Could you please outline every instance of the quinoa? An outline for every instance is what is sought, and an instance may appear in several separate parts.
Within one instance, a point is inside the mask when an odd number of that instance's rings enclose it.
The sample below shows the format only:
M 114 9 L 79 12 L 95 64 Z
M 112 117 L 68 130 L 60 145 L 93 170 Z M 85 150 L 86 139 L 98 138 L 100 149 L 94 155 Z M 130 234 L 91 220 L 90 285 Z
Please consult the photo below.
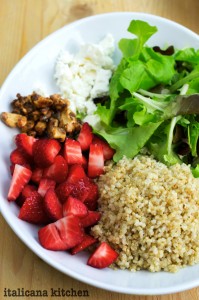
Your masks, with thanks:
M 110 164 L 106 167 L 105 174 L 100 176 L 98 181 L 99 191 L 99 209 L 102 213 L 101 220 L 92 229 L 92 235 L 102 241 L 106 241 L 119 253 L 119 257 L 113 266 L 114 268 L 127 269 L 134 271 L 144 269 L 154 272 L 162 270 L 172 272 L 176 272 L 181 267 L 194 264 L 199 263 L 199 179 L 193 177 L 189 166 L 182 164 L 178 164 L 169 167 L 148 156 L 141 155 L 131 159 L 123 158 L 116 164 Z

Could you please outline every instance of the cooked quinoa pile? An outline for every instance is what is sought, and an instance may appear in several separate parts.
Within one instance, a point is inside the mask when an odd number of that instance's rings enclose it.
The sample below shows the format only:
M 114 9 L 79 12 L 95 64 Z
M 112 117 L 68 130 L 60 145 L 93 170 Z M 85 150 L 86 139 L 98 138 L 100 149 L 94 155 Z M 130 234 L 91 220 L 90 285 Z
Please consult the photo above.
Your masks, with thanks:
M 107 166 L 105 174 L 100 177 L 98 182 L 100 194 L 99 203 L 99 209 L 102 213 L 102 217 L 98 224 L 93 227 L 92 234 L 101 241 L 106 241 L 118 251 L 119 255 L 114 267 L 122 269 L 128 269 L 133 271 L 144 269 L 154 272 L 162 270 L 166 271 L 175 272 L 181 267 L 188 265 L 192 265 L 199 262 L 199 179 L 194 178 L 189 167 L 184 164 L 179 164 L 169 167 L 147 156 L 138 156 L 132 160 L 125 157 L 116 164 Z

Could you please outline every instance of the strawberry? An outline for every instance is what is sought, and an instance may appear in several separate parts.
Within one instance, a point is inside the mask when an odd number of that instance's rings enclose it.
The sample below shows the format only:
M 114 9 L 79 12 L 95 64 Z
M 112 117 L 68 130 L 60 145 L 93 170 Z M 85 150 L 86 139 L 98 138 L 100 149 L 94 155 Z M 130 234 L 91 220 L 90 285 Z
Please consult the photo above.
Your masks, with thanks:
M 90 179 L 89 186 L 89 193 L 85 201 L 84 202 L 85 206 L 86 205 L 89 210 L 93 210 L 93 211 L 97 209 L 97 200 L 99 196 L 98 188 L 97 184 L 96 184 L 92 181 Z
M 58 185 L 55 191 L 58 197 L 60 202 L 63 203 L 67 200 L 68 197 L 71 193 L 74 187 L 74 185 L 73 184 L 66 181 Z
M 118 253 L 113 249 L 105 242 L 102 242 L 93 253 L 92 253 L 87 262 L 87 264 L 95 268 L 104 268 L 109 266 L 114 262 L 115 262 L 118 257 Z
M 25 201 L 20 210 L 19 214 L 19 218 L 25 221 L 36 224 L 40 224 L 47 223 L 49 220 L 46 215 L 43 208 L 43 199 L 41 195 L 36 191 L 35 191 L 30 194 L 30 195 Z
M 67 138 L 64 145 L 64 157 L 68 163 L 69 164 L 82 164 L 83 160 L 82 159 L 82 154 L 80 144 L 78 141 Z
M 72 190 L 70 194 L 71 196 L 76 198 L 82 201 L 83 203 L 87 198 L 89 194 L 90 190 L 90 188 L 89 179 L 87 177 L 79 180 L 75 183 L 74 182 Z
M 29 169 L 22 166 L 18 164 L 16 164 L 14 168 L 14 170 L 8 193 L 8 201 L 15 201 L 23 189 L 24 187 L 29 181 L 31 177 L 32 172 Z
M 66 246 L 64 242 L 61 239 L 55 223 L 51 223 L 42 228 L 38 231 L 38 235 L 40 244 L 46 249 L 51 250 L 57 251 L 66 250 Z
M 74 255 L 81 251 L 82 251 L 92 245 L 97 242 L 97 241 L 98 240 L 93 237 L 89 235 L 85 234 L 85 235 L 81 243 L 80 243 L 76 246 L 71 249 L 71 254 Z
M 84 170 L 82 166 L 78 164 L 73 164 L 75 165 L 71 165 L 69 169 L 67 180 L 67 182 L 74 183 L 81 179 L 86 178 L 86 175 Z
M 91 142 L 92 144 L 93 135 L 91 126 L 86 122 L 82 125 L 82 126 L 81 130 L 77 139 L 80 144 L 82 152 L 83 151 L 88 150 L 90 146 Z
M 46 193 L 49 188 L 55 188 L 56 182 L 54 180 L 50 179 L 48 179 L 44 178 L 40 180 L 38 189 L 38 193 L 43 197 L 44 197 Z
M 34 168 L 32 171 L 31 181 L 32 181 L 37 184 L 39 184 L 39 183 L 43 176 L 43 169 L 41 168 Z
M 49 167 L 54 162 L 55 158 L 59 152 L 61 148 L 61 146 L 59 142 L 57 140 L 53 139 L 38 139 L 33 145 L 33 155 L 34 161 L 37 166 L 41 168 Z
M 101 217 L 101 213 L 97 211 L 88 211 L 88 213 L 85 217 L 81 218 L 81 223 L 83 227 L 87 227 L 95 225 L 99 221 Z
M 47 178 L 52 179 L 58 183 L 60 183 L 66 180 L 67 175 L 68 171 L 68 166 L 66 161 L 61 155 L 57 155 L 54 160 L 53 164 L 52 164 L 47 168 L 45 168 L 43 172 L 43 176 Z
M 72 197 L 73 196 L 69 196 L 67 200 L 63 205 L 63 215 L 65 216 L 71 214 L 72 214 L 78 217 L 83 217 L 87 215 L 88 214 L 88 210 L 86 206 L 81 201 L 77 199 Z
M 17 147 L 21 152 L 30 157 L 32 156 L 33 152 L 33 146 L 36 141 L 36 139 L 35 138 L 24 133 L 20 133 L 19 135 L 18 133 L 15 139 L 15 142 L 17 146 Z
M 82 201 L 82 202 L 86 200 L 86 199 L 89 194 L 90 190 L 89 180 L 86 176 L 85 178 L 80 179 L 74 183 L 66 181 L 58 185 L 56 189 L 56 193 L 61 203 L 64 203 L 67 199 L 69 195 Z
M 94 144 L 102 145 L 103 150 L 104 160 L 108 160 L 112 159 L 113 156 L 115 152 L 115 150 L 110 147 L 108 143 L 104 140 L 95 135 L 94 136 L 92 142 Z
M 103 149 L 101 145 L 95 144 L 91 144 L 90 147 L 88 165 L 88 176 L 92 178 L 96 178 L 96 177 L 101 175 L 102 173 L 103 175 L 104 167 L 104 162 Z
M 36 186 L 30 184 L 26 184 L 28 185 L 25 185 L 21 193 L 17 199 L 16 202 L 20 207 L 22 206 L 26 199 L 27 198 L 33 193 L 31 192 L 33 192 L 37 190 Z
M 51 220 L 55 221 L 62 218 L 63 216 L 62 206 L 54 190 L 54 188 L 49 188 L 46 193 L 44 197 L 44 208 L 47 214 Z
M 10 159 L 11 163 L 15 165 L 16 164 L 23 165 L 21 166 L 25 165 L 28 166 L 28 164 L 30 169 L 30 162 L 28 156 L 23 154 L 23 152 L 22 152 L 17 148 L 13 150 L 10 155 Z
M 61 239 L 64 243 L 66 245 L 66 249 L 69 249 L 75 246 L 80 243 L 83 239 L 84 235 L 84 231 L 81 225 L 80 221 L 78 217 L 71 215 L 69 215 L 55 222 L 56 228 L 57 228 Z

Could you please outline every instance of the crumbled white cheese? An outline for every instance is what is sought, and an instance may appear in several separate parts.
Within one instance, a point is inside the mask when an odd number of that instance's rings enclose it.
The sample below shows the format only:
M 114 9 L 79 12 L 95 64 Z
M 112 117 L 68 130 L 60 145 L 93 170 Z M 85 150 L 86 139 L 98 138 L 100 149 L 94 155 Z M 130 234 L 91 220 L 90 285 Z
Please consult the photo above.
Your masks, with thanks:
M 112 56 L 115 48 L 113 36 L 111 34 L 107 34 L 105 38 L 97 44 L 88 43 L 81 45 L 78 53 L 72 54 L 67 51 L 61 51 L 58 57 L 55 68 L 55 76 L 56 82 L 60 90 L 62 97 L 66 98 L 70 101 L 71 109 L 74 113 L 82 113 L 88 115 L 92 115 L 96 109 L 96 106 L 92 99 L 109 94 L 109 82 L 115 67 Z

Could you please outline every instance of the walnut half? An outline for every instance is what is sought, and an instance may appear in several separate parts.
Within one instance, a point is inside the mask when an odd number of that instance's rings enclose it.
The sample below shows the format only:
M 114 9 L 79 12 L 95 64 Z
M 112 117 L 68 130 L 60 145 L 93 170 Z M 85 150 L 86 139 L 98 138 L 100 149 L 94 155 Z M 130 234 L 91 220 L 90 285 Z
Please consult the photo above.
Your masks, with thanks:
M 26 116 L 24 116 L 20 114 L 4 112 L 2 113 L 1 114 L 1 120 L 8 126 L 13 128 L 16 127 L 21 128 L 25 126 L 27 122 L 27 120 Z

